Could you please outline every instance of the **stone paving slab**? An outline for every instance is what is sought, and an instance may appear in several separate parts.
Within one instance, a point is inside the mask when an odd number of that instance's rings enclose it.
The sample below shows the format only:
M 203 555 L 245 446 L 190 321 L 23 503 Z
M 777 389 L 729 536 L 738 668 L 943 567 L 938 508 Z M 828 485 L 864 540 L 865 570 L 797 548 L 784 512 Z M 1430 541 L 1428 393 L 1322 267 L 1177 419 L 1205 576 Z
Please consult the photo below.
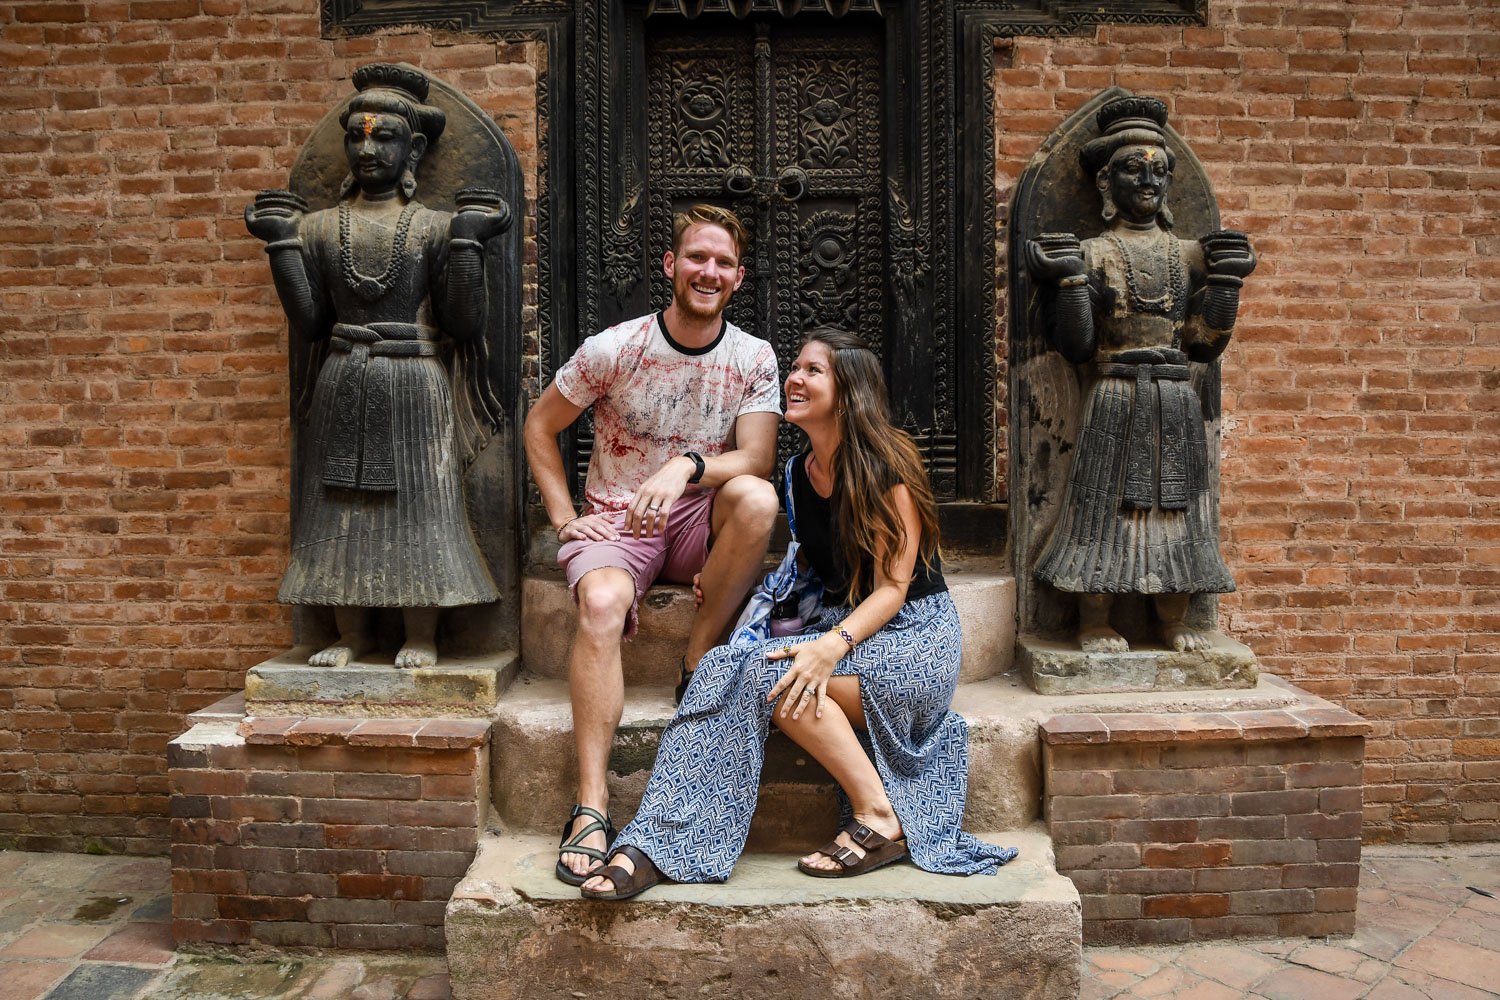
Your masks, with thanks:
M 1500 894 L 1500 844 L 1365 848 L 1356 933 L 1345 939 L 1287 939 L 1171 947 L 1084 949 L 1081 997 L 1090 1000 L 1119 997 L 1134 1000 L 1272 1000 L 1279 996 L 1324 1000 L 1351 995 L 1363 1000 L 1491 1000 L 1500 995 L 1500 900 L 1472 893 L 1469 885 Z M 236 956 L 179 954 L 158 965 L 86 958 L 0 958 L 0 996 L 7 1000 L 63 1000 L 73 994 L 53 992 L 82 968 L 73 984 L 125 985 L 144 973 L 144 984 L 131 994 L 83 993 L 90 1000 L 446 1000 L 452 996 L 444 958 L 260 953 Z M 103 930 L 104 945 L 126 931 L 150 938 L 138 925 L 159 924 L 170 915 L 169 866 L 166 860 L 0 851 L 0 948 L 44 924 L 69 924 Z M 101 906 L 74 917 L 96 900 L 129 899 L 94 918 Z
M 1356 932 L 1348 938 L 1296 939 L 1166 947 L 1085 949 L 1082 1000 L 1211 1000 L 1216 997 L 1273 1000 L 1493 1000 L 1500 991 L 1500 900 L 1473 892 L 1471 886 L 1500 895 L 1500 843 L 1469 846 L 1435 845 L 1423 849 L 1367 847 L 1363 857 Z

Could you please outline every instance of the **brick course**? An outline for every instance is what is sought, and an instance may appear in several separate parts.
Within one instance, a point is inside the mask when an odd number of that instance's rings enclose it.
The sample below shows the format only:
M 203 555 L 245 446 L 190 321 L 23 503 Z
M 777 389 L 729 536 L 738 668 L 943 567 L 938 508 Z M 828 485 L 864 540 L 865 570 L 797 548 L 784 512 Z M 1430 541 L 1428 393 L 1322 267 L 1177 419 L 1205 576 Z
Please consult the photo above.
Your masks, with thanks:
M 1055 716 L 1042 724 L 1045 815 L 1054 840 L 1058 870 L 1076 882 L 1082 901 L 1086 944 L 1148 944 L 1244 936 L 1352 934 L 1359 872 L 1362 763 L 1367 723 L 1329 706 L 1281 710 L 1169 715 L 1141 713 Z
M 488 806 L 488 723 L 472 720 L 249 719 L 236 726 L 202 722 L 169 746 L 174 930 L 178 943 L 303 945 L 352 949 L 441 949 L 444 905 L 477 851 L 478 833 Z
M 0 308 L 6 318 L 0 415 L 0 841 L 32 849 L 163 851 L 170 840 L 164 749 L 188 713 L 241 686 L 244 669 L 289 644 L 289 617 L 273 600 L 285 558 L 288 443 L 284 326 L 259 246 L 244 233 L 239 212 L 256 189 L 283 184 L 303 140 L 361 61 L 411 61 L 461 88 L 498 119 L 520 155 L 531 198 L 540 179 L 534 84 L 546 56 L 534 45 L 407 28 L 332 41 L 318 37 L 317 0 L 0 3 Z M 995 51 L 996 203 L 1001 235 L 1013 183 L 1043 137 L 1095 91 L 1114 84 L 1161 95 L 1219 189 L 1226 223 L 1250 230 L 1262 255 L 1225 368 L 1224 548 L 1241 590 L 1223 601 L 1226 628 L 1255 648 L 1267 668 L 1371 720 L 1363 830 L 1370 840 L 1446 841 L 1500 838 L 1500 615 L 1496 389 L 1500 213 L 1495 16 L 1485 5 L 1400 1 L 1279 3 L 1212 0 L 1208 27 L 1106 27 L 1073 39 L 1013 39 Z M 526 352 L 536 352 L 535 313 L 526 306 Z

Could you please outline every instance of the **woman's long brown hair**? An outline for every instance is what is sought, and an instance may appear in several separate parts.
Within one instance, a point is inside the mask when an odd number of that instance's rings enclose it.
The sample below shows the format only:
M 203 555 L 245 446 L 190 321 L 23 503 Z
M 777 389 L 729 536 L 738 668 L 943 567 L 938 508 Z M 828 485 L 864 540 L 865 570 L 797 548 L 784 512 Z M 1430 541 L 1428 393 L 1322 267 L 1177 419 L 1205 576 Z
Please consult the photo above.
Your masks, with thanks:
M 938 551 L 939 535 L 936 505 L 920 454 L 910 436 L 891 423 L 886 385 L 877 356 L 854 334 L 826 325 L 806 333 L 804 343 L 822 343 L 830 352 L 842 440 L 830 469 L 834 480 L 833 513 L 838 535 L 836 544 L 849 574 L 849 604 L 857 604 L 873 587 L 877 557 L 884 577 L 896 578 L 896 559 L 906 543 L 905 526 L 891 492 L 897 484 L 905 485 L 916 505 L 921 532 L 918 555 L 924 565 L 930 567 Z

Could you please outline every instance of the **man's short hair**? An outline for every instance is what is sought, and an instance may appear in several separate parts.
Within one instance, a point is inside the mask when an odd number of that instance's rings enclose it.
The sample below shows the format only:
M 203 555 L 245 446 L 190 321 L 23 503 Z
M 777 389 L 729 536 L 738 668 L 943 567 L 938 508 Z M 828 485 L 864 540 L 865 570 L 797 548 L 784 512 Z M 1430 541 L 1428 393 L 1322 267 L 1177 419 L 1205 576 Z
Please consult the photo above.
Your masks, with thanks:
M 696 225 L 714 225 L 725 229 L 734 241 L 737 257 L 743 258 L 749 239 L 748 231 L 736 215 L 729 210 L 707 203 L 691 205 L 687 210 L 675 213 L 673 219 L 673 253 L 679 253 L 686 229 Z

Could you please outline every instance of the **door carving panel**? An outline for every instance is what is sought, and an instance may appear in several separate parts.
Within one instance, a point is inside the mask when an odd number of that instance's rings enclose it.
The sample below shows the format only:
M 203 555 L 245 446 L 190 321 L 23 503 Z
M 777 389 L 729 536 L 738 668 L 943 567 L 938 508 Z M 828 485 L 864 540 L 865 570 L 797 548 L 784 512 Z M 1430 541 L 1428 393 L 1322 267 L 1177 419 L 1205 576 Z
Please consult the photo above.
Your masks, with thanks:
M 886 318 L 881 45 L 876 31 L 831 33 L 762 23 L 729 25 L 715 31 L 700 23 L 685 31 L 661 31 L 646 38 L 647 136 L 646 192 L 651 246 L 670 245 L 672 213 L 692 203 L 705 200 L 732 208 L 751 230 L 752 244 L 744 262 L 748 276 L 728 309 L 730 321 L 774 344 L 783 373 L 794 359 L 803 329 L 826 323 L 851 329 L 885 357 Z M 650 267 L 651 305 L 662 309 L 669 301 L 670 285 L 658 267 Z M 782 427 L 782 455 L 797 437 L 794 428 Z

